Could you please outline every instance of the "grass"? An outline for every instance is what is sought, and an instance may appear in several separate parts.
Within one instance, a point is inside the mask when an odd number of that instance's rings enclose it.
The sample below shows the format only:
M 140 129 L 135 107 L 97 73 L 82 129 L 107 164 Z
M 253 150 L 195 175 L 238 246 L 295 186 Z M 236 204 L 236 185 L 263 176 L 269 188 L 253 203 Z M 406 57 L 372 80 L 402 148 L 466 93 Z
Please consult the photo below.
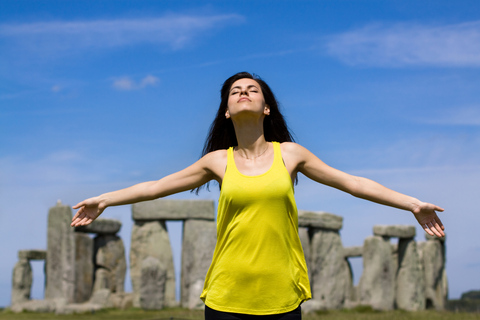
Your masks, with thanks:
M 128 310 L 108 309 L 91 313 L 67 315 L 57 315 L 49 313 L 35 313 L 25 312 L 16 314 L 6 310 L 0 313 L 0 320 L 28 320 L 32 319 L 39 320 L 121 320 L 190 320 L 203 319 L 203 311 L 182 309 L 178 308 L 172 309 L 166 309 L 158 311 L 149 311 L 133 308 Z M 360 307 L 353 310 L 331 311 L 322 311 L 315 313 L 308 314 L 303 316 L 303 320 L 458 320 L 471 320 L 476 319 L 480 320 L 480 313 L 460 313 L 431 311 L 413 312 L 407 312 L 398 310 L 386 312 L 379 312 L 367 307 Z

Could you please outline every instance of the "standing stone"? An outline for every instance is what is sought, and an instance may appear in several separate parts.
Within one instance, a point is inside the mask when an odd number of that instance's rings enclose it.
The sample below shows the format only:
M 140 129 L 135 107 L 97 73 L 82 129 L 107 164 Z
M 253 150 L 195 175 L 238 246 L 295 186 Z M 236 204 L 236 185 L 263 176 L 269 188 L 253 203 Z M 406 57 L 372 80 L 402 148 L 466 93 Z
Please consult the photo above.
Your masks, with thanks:
M 365 239 L 363 249 L 363 272 L 359 282 L 358 291 L 360 303 L 364 305 L 368 305 L 377 310 L 392 310 L 394 306 L 394 298 L 395 290 L 394 285 L 396 269 L 392 259 L 392 250 L 388 238 L 383 238 L 379 236 L 370 236 Z
M 396 308 L 409 311 L 417 311 L 425 309 L 425 289 L 423 267 L 417 249 L 417 245 L 413 238 L 400 238 L 398 248 L 398 267 L 396 279 Z
M 320 302 L 323 308 L 330 309 L 338 309 L 342 308 L 347 295 L 351 293 L 352 287 L 351 276 L 348 264 L 344 257 L 342 242 L 338 231 L 316 228 L 312 228 L 311 253 L 312 264 L 313 268 L 311 282 L 313 299 Z
M 63 298 L 68 302 L 74 302 L 75 274 L 75 245 L 74 230 L 70 225 L 72 218 L 71 207 L 63 205 L 59 202 L 56 206 L 51 208 L 48 215 L 47 246 L 46 269 L 46 276 L 45 299 Z
M 124 286 L 126 271 L 126 262 L 124 245 L 122 239 L 115 235 L 107 234 L 105 235 L 99 235 L 94 239 L 95 257 L 95 265 L 96 269 L 105 269 L 108 285 L 108 289 L 113 293 L 124 293 Z M 102 288 L 102 285 L 95 285 L 95 288 Z
M 426 306 L 428 309 L 445 310 L 448 294 L 448 288 L 445 270 L 445 245 L 443 240 L 427 238 L 428 240 L 421 245 L 421 254 L 425 275 L 425 286 Z
M 33 279 L 32 271 L 30 263 L 27 259 L 20 259 L 15 265 L 13 270 L 12 281 L 12 289 L 11 296 L 12 300 L 11 302 L 12 306 L 16 304 L 24 302 L 30 300 L 31 290 Z
M 298 230 L 299 236 L 304 254 L 306 263 L 307 264 L 308 274 L 309 279 L 312 279 L 312 272 L 313 268 L 311 258 L 311 249 L 310 238 L 308 230 L 308 228 L 304 227 L 299 227 Z
M 92 296 L 96 293 L 98 292 L 102 292 L 103 290 L 107 290 L 112 293 L 111 288 L 113 286 L 112 281 L 111 273 L 107 269 L 100 267 L 95 270 L 95 278 Z
M 168 235 L 166 228 L 165 221 L 135 221 L 132 230 L 132 234 L 130 250 L 130 274 L 132 283 L 133 299 L 133 307 L 140 307 L 141 271 L 141 265 L 143 260 L 149 256 L 158 259 L 166 269 L 165 300 L 165 307 L 176 306 L 175 291 L 175 276 L 172 252 Z
M 181 299 L 182 307 L 190 309 L 201 308 L 204 304 L 199 298 L 203 290 L 206 274 L 211 263 L 216 242 L 216 225 L 215 221 L 196 220 L 191 219 L 185 221 L 183 227 L 182 261 L 181 278 Z
M 94 270 L 93 259 L 93 252 L 94 248 L 93 239 L 86 234 L 79 233 L 75 233 L 75 279 L 74 302 L 79 303 L 88 301 L 92 293 L 93 287 Z
M 140 269 L 141 269 L 139 299 L 140 307 L 144 309 L 155 310 L 163 309 L 165 298 L 164 296 L 165 292 L 166 276 L 167 271 L 158 259 L 151 257 L 147 257 L 142 261 Z

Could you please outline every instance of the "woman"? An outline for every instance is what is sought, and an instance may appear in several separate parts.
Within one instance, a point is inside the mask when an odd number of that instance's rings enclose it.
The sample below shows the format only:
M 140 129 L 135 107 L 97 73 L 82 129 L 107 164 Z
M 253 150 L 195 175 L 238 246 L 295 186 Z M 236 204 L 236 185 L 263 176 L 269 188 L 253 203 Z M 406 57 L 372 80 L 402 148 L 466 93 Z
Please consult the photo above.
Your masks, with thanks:
M 205 315 L 207 319 L 241 319 L 257 315 L 267 315 L 276 319 L 301 319 L 300 304 L 311 298 L 306 266 L 297 229 L 297 211 L 293 195 L 293 185 L 299 172 L 315 181 L 344 191 L 361 198 L 412 212 L 417 220 L 428 234 L 444 237 L 444 228 L 435 211 L 444 211 L 439 207 L 393 191 L 371 180 L 346 174 L 327 165 L 305 148 L 293 142 L 273 93 L 264 81 L 243 71 L 226 80 L 221 91 L 221 103 L 203 150 L 202 158 L 185 169 L 155 181 L 141 183 L 128 188 L 108 193 L 82 201 L 73 208 L 79 209 L 72 221 L 72 226 L 88 225 L 108 207 L 155 199 L 191 189 L 199 189 L 213 179 L 221 185 L 217 219 L 217 242 L 211 266 L 207 274 L 201 299 L 206 303 Z

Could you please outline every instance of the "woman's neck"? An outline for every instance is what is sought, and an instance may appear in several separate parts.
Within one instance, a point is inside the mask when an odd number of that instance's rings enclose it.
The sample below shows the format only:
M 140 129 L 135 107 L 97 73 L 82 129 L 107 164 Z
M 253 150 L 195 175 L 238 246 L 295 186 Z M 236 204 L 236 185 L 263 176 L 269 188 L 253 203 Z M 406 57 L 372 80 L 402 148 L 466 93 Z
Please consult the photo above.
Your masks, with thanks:
M 234 123 L 235 131 L 238 144 L 237 149 L 245 158 L 254 158 L 258 156 L 265 151 L 268 146 L 267 142 L 264 135 L 263 126 L 263 121 L 256 123 L 249 122 L 241 123 Z

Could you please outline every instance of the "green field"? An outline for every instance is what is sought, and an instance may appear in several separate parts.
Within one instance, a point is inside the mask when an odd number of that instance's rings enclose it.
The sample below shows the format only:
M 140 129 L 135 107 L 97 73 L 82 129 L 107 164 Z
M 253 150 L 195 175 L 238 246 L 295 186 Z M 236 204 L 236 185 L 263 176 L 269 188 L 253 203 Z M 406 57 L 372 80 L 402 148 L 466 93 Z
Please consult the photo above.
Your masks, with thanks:
M 48 320 L 52 319 L 59 320 L 92 320 L 96 319 L 107 320 L 152 320 L 156 319 L 175 320 L 186 320 L 203 319 L 203 312 L 199 311 L 182 309 L 167 309 L 159 311 L 147 311 L 139 309 L 131 309 L 125 310 L 111 309 L 93 313 L 89 313 L 68 315 L 59 315 L 44 313 L 30 313 L 26 312 L 17 314 L 7 311 L 0 311 L 0 319 L 5 320 L 22 320 L 31 319 Z M 464 313 L 442 312 L 431 311 L 417 312 L 392 311 L 390 312 L 376 312 L 369 309 L 359 309 L 354 311 L 329 311 L 310 314 L 302 316 L 304 320 L 385 320 L 463 320 L 480 319 L 480 313 Z

